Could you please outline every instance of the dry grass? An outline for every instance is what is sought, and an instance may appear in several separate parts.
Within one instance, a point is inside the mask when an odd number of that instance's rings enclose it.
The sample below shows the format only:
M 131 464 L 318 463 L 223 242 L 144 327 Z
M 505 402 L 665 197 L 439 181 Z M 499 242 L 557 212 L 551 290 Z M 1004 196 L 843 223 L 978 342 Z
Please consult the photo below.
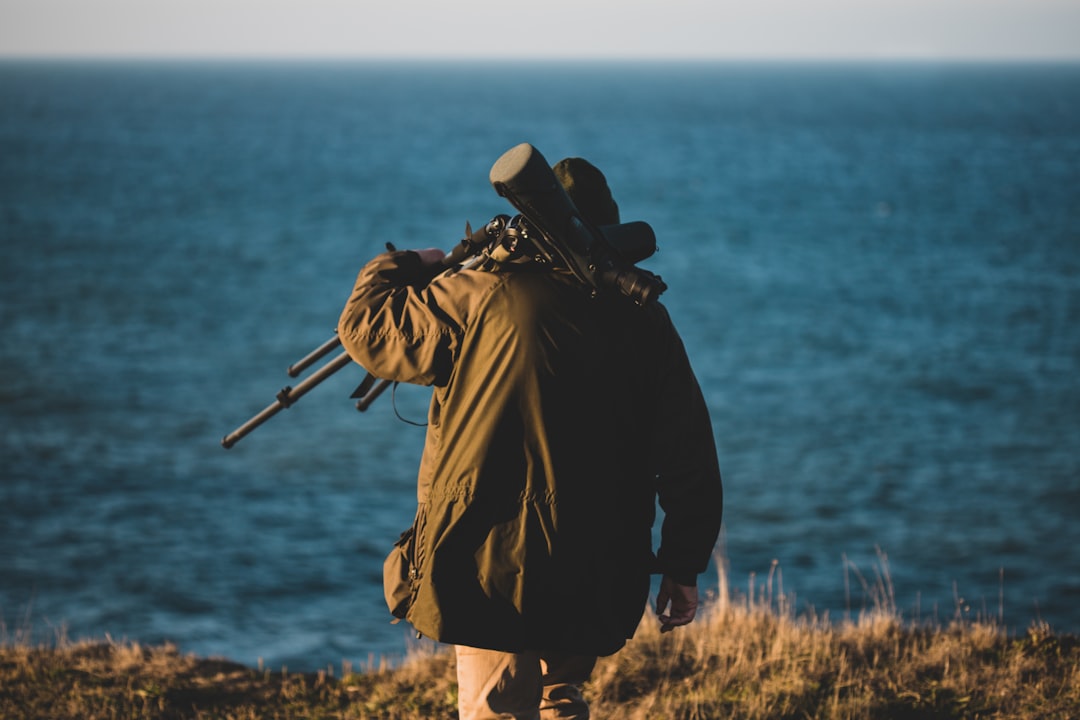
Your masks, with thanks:
M 724 587 L 693 626 L 661 636 L 652 618 L 646 618 L 636 638 L 620 654 L 602 659 L 586 691 L 597 718 L 664 719 L 744 718 L 750 720 L 794 718 L 1080 718 L 1080 637 L 1053 634 L 1046 626 L 1032 626 L 1023 637 L 1010 637 L 992 621 L 954 622 L 943 627 L 905 623 L 892 605 L 892 594 L 885 574 L 870 589 L 874 607 L 856 620 L 836 622 L 807 613 L 795 616 L 782 593 L 772 594 L 773 574 L 758 588 L 751 579 L 749 596 L 738 596 Z M 456 691 L 452 653 L 415 652 L 399 668 L 377 667 L 305 674 L 252 669 L 226 661 L 183 655 L 172 645 L 149 647 L 112 641 L 71 643 L 60 637 L 53 647 L 32 647 L 22 638 L 4 637 L 0 649 L 0 717 L 8 719 L 197 718 L 239 720 L 271 718 L 369 718 L 412 720 L 455 717 Z
M 588 691 L 597 717 L 694 719 L 863 718 L 1080 718 L 1080 638 L 1054 635 L 1046 627 L 1033 627 L 1023 638 L 1009 638 L 995 623 L 954 623 L 944 628 L 905 626 L 897 614 L 877 608 L 853 622 L 832 623 L 810 615 L 797 617 L 764 604 L 721 602 L 716 603 L 690 633 L 662 635 L 647 622 L 628 648 L 601 664 Z

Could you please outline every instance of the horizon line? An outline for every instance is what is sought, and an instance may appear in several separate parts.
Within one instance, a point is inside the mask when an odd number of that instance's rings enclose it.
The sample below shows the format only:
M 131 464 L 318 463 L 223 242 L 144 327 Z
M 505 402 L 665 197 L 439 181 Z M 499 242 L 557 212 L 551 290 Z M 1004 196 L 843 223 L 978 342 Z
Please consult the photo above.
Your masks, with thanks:
M 391 54 L 294 54 L 128 53 L 67 53 L 6 53 L 0 50 L 0 61 L 98 61 L 107 62 L 130 61 L 163 62 L 246 62 L 263 63 L 396 62 L 416 63 L 433 62 L 470 63 L 496 62 L 502 64 L 571 63 L 673 63 L 779 63 L 842 64 L 857 63 L 875 64 L 896 63 L 927 64 L 1058 64 L 1080 63 L 1080 54 L 1028 55 L 923 55 L 917 54 L 875 55 L 666 55 L 644 56 L 618 55 L 542 55 L 507 58 L 488 55 L 459 55 L 421 54 L 417 55 Z

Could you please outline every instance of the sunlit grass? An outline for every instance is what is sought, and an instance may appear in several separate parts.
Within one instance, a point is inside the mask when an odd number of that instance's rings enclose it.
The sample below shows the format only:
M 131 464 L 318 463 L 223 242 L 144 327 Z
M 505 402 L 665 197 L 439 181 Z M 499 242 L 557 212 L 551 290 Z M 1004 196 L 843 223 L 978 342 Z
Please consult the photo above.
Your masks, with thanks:
M 702 719 L 707 718 L 1061 718 L 1080 718 L 1080 637 L 1057 634 L 1041 623 L 1011 637 L 993 617 L 933 624 L 904 620 L 897 609 L 884 555 L 871 583 L 855 574 L 868 609 L 837 621 L 807 611 L 796 613 L 783 589 L 777 566 L 762 579 L 751 578 L 743 592 L 728 587 L 725 575 L 696 623 L 662 636 L 653 617 L 645 617 L 637 635 L 619 654 L 601 660 L 586 691 L 596 718 Z M 69 642 L 60 631 L 49 646 L 33 646 L 25 629 L 0 634 L 0 718 L 233 718 L 376 718 L 412 720 L 456 717 L 456 682 L 452 652 L 416 649 L 397 667 L 375 662 L 357 670 L 347 663 L 315 673 L 289 673 L 182 654 L 172 645 L 146 647 L 131 642 Z

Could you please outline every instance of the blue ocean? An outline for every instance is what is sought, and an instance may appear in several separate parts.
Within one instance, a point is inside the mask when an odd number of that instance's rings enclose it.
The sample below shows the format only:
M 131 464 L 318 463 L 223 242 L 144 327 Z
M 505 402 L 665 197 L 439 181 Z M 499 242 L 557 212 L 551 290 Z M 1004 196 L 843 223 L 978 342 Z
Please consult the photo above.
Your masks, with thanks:
M 505 150 L 529 141 L 549 159 L 584 156 L 605 171 L 625 220 L 646 220 L 657 233 L 659 252 L 643 263 L 670 285 L 663 299 L 680 330 L 711 409 L 726 491 L 725 528 L 716 557 L 733 591 L 746 594 L 772 574 L 799 613 L 854 618 L 886 579 L 898 610 L 914 623 L 989 618 L 1020 634 L 1035 621 L 1072 634 L 1080 628 L 1080 65 L 904 64 L 6 62 L 0 63 L 0 586 L 0 639 L 103 638 L 175 643 L 184 651 L 298 670 L 403 655 L 411 642 L 407 627 L 390 624 L 381 591 L 381 560 L 412 517 L 423 430 L 397 419 L 424 420 L 429 389 L 402 386 L 360 414 L 348 396 L 364 374 L 358 366 L 343 369 L 227 451 L 220 439 L 267 405 L 290 379 L 284 369 L 330 338 L 359 267 L 385 246 L 451 248 L 472 227 L 513 209 L 488 184 L 488 169 Z M 715 567 L 702 587 L 718 587 Z

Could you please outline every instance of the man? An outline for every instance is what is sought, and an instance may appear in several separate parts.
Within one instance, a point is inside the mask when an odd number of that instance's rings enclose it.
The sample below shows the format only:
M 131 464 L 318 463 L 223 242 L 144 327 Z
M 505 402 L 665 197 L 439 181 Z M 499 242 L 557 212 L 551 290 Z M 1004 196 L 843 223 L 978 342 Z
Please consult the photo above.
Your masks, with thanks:
M 418 512 L 406 550 L 409 567 L 405 617 L 421 635 L 457 646 L 460 718 L 588 718 L 588 709 L 580 690 L 599 656 L 615 653 L 633 635 L 648 601 L 651 572 L 663 574 L 656 606 L 663 632 L 692 621 L 697 610 L 697 575 L 707 568 L 721 523 L 722 489 L 710 419 L 682 343 L 663 305 L 654 301 L 642 307 L 615 291 L 592 293 L 567 269 L 534 260 L 528 251 L 474 268 L 444 271 L 442 250 L 382 253 L 362 269 L 339 322 L 339 337 L 352 358 L 377 377 L 434 387 L 418 482 Z M 553 170 L 583 218 L 595 226 L 618 223 L 618 210 L 601 172 L 586 161 L 574 158 L 559 162 Z M 660 546 L 654 555 L 651 533 L 657 497 L 665 513 Z

